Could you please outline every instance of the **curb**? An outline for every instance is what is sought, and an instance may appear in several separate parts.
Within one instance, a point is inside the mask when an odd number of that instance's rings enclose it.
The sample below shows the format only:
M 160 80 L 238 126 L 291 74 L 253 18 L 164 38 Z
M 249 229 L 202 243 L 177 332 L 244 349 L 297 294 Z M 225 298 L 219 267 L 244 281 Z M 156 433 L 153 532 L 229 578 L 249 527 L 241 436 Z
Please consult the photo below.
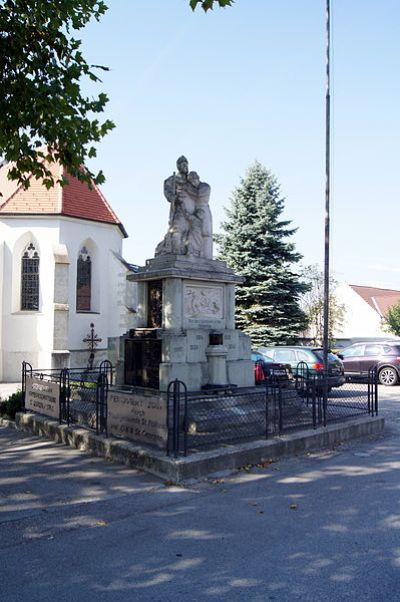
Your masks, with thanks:
M 51 439 L 58 443 L 62 443 L 107 459 L 139 469 L 171 482 L 178 483 L 191 479 L 197 479 L 216 472 L 231 471 L 248 464 L 257 464 L 287 456 L 291 456 L 315 449 L 331 448 L 340 443 L 354 439 L 382 433 L 384 428 L 384 419 L 380 417 L 366 417 L 349 420 L 344 423 L 331 425 L 319 430 L 306 430 L 277 437 L 270 440 L 260 440 L 232 445 L 217 449 L 195 453 L 186 457 L 173 458 L 166 456 L 164 451 L 145 447 L 128 441 L 112 437 L 106 438 L 82 428 L 64 425 L 37 414 L 25 413 L 17 413 L 15 424 L 10 421 L 10 425 L 20 430 Z

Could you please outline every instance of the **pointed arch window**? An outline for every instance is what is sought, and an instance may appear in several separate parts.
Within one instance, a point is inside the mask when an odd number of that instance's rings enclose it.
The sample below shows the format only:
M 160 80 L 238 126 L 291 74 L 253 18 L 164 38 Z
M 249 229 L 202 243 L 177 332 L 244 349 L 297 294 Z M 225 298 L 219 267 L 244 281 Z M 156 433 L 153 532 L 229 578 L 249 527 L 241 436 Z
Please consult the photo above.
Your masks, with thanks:
M 92 268 L 91 258 L 86 247 L 82 247 L 77 262 L 77 288 L 76 307 L 76 311 L 91 311 L 91 266 Z
M 39 311 L 39 255 L 32 242 L 30 243 L 25 250 L 22 256 L 21 265 L 21 310 Z

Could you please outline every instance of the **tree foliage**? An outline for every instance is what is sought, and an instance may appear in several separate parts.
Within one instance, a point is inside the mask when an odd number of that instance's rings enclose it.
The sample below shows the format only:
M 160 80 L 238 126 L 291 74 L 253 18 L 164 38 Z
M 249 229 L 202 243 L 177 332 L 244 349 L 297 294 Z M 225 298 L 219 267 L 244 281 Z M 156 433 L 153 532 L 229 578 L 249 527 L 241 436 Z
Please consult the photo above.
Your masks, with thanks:
M 301 305 L 307 317 L 308 325 L 308 336 L 312 338 L 316 344 L 322 344 L 324 329 L 324 275 L 317 265 L 306 266 L 303 272 L 303 278 L 309 285 L 309 290 L 301 297 Z M 335 332 L 342 327 L 345 315 L 345 305 L 340 303 L 335 294 L 334 290 L 338 284 L 332 276 L 329 281 L 329 309 L 328 332 L 329 345 L 333 346 Z
M 215 237 L 220 249 L 219 258 L 225 260 L 232 269 L 244 278 L 244 283 L 236 288 L 236 320 L 238 327 L 249 334 L 255 346 L 290 343 L 305 326 L 305 316 L 299 305 L 300 296 L 307 290 L 307 285 L 303 283 L 294 268 L 301 258 L 300 254 L 295 251 L 294 244 L 288 240 L 296 230 L 288 227 L 290 222 L 279 219 L 284 208 L 284 201 L 280 195 L 279 186 L 274 176 L 259 163 L 255 162 L 249 169 L 232 196 L 230 208 L 226 210 L 227 220 L 221 225 L 222 233 Z
M 388 308 L 384 316 L 383 321 L 383 326 L 386 331 L 400 338 L 400 303 L 397 303 Z
M 95 116 L 103 112 L 108 99 L 104 92 L 93 98 L 83 95 L 81 88 L 82 77 L 99 83 L 98 71 L 108 69 L 99 65 L 89 65 L 82 54 L 80 40 L 76 38 L 74 32 L 82 29 L 92 18 L 99 20 L 108 8 L 103 0 L 0 0 L 0 159 L 14 162 L 8 177 L 29 188 L 31 173 L 48 187 L 54 186 L 54 179 L 48 165 L 54 162 L 60 162 L 69 173 L 82 181 L 100 183 L 105 180 L 102 172 L 95 174 L 83 166 L 88 158 L 96 156 L 95 143 L 99 142 L 115 125 L 109 120 L 101 121 Z M 231 6 L 235 0 L 189 0 L 189 5 L 194 11 L 199 5 L 206 12 L 216 6 L 224 7 Z
M 215 5 L 213 4 L 218 5 L 221 7 L 231 6 L 234 2 L 234 0 L 190 0 L 190 6 L 194 11 L 199 4 L 202 7 L 204 11 L 206 11 L 210 9 L 212 10 L 214 6 Z
M 82 169 L 85 159 L 96 155 L 95 144 L 115 125 L 108 119 L 102 123 L 95 116 L 103 111 L 108 99 L 104 92 L 93 98 L 82 95 L 80 79 L 85 78 L 99 83 L 98 71 L 107 69 L 98 65 L 89 65 L 81 53 L 81 41 L 74 37 L 74 32 L 83 28 L 92 18 L 98 20 L 108 8 L 102 0 L 0 0 L 0 154 L 5 160 L 15 162 L 15 166 L 10 171 L 11 178 L 28 188 L 30 174 L 42 179 L 48 188 L 54 184 L 53 177 L 45 163 L 58 161 L 73 175 L 83 181 L 101 183 L 104 179 L 102 172 L 95 174 Z

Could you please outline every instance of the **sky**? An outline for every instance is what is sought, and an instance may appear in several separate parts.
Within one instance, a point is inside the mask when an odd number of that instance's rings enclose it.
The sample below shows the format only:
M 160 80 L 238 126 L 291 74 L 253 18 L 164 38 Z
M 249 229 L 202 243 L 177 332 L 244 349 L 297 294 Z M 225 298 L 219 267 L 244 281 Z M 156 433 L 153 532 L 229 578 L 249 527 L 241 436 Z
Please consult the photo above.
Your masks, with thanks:
M 154 249 L 166 232 L 169 208 L 163 193 L 163 182 L 176 168 L 176 159 L 184 153 L 190 165 L 211 188 L 210 204 L 216 232 L 230 204 L 231 194 L 256 159 L 276 175 L 285 204 L 284 216 L 298 232 L 292 237 L 304 265 L 323 264 L 325 201 L 325 0 L 237 0 L 232 7 L 205 13 L 199 9 L 192 13 L 188 0 L 108 0 L 109 9 L 99 23 L 93 22 L 81 33 L 84 55 L 90 63 L 107 65 L 111 70 L 101 75 L 103 84 L 96 89 L 83 84 L 88 93 L 105 91 L 110 99 L 104 116 L 113 120 L 117 127 L 99 144 L 97 157 L 88 166 L 103 170 L 107 179 L 102 190 L 130 235 L 124 243 L 124 257 L 130 262 L 141 265 L 154 255 Z M 400 255 L 398 251 L 400 106 L 400 3 L 396 0 L 331 0 L 332 21 L 331 220 L 330 268 L 336 279 L 353 284 L 400 289 Z

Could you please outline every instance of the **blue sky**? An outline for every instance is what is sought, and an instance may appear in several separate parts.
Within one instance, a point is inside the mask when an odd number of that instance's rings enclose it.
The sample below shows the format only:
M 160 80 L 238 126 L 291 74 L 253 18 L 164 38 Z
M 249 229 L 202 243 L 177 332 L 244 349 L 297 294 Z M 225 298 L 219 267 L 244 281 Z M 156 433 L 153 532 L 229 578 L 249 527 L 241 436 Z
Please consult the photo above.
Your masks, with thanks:
M 169 206 L 162 193 L 164 179 L 174 171 L 176 158 L 184 153 L 201 178 L 212 186 L 211 203 L 215 231 L 223 218 L 231 193 L 255 158 L 273 172 L 278 179 L 285 202 L 285 216 L 299 230 L 293 238 L 305 264 L 323 263 L 325 183 L 325 0 L 236 0 L 233 8 L 191 12 L 187 0 L 108 0 L 109 10 L 99 23 L 93 23 L 82 33 L 85 55 L 90 62 L 109 66 L 101 87 L 111 98 L 105 115 L 115 120 L 116 128 L 98 147 L 98 157 L 90 166 L 104 170 L 107 180 L 102 189 L 131 236 L 124 244 L 125 259 L 142 265 L 151 256 L 166 230 Z M 338 279 L 351 283 L 400 289 L 400 261 L 398 252 L 400 103 L 400 3 L 396 0 L 332 0 L 332 144 L 331 269 Z

